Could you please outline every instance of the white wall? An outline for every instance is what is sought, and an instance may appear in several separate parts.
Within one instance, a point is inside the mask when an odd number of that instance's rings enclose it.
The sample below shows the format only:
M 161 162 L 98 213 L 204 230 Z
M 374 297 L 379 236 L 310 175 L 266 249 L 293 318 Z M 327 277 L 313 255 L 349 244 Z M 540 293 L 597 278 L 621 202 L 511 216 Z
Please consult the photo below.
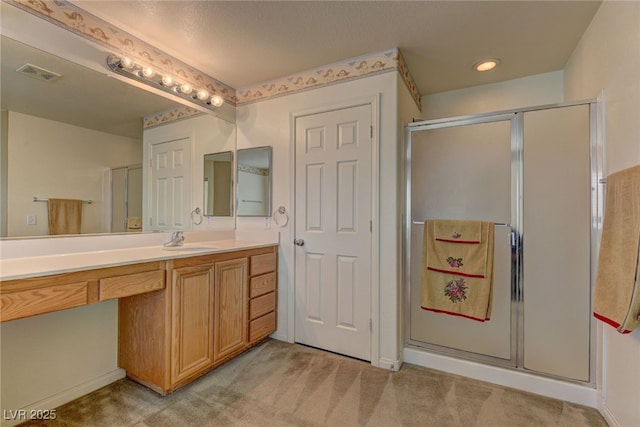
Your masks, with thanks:
M 117 368 L 117 310 L 118 304 L 116 300 L 8 322 L 0 323 L 0 368 L 1 376 L 0 398 L 3 410 L 34 409 L 50 409 L 110 383 L 124 376 L 124 372 Z M 13 425 L 2 417 L 0 425 Z
M 405 216 L 406 195 L 402 189 L 406 178 L 405 171 L 405 126 L 414 120 L 420 120 L 422 116 L 409 91 L 403 81 L 399 78 L 398 83 L 398 140 L 403 142 L 398 147 L 399 170 L 398 171 L 399 176 L 398 181 L 399 182 L 396 209 L 398 217 L 398 231 L 399 236 L 403 236 L 405 224 L 404 220 Z M 406 299 L 404 269 L 401 264 L 398 274 L 396 295 L 394 296 L 398 314 L 399 330 L 399 352 L 402 353 L 402 348 L 405 341 L 405 303 Z M 404 245 L 402 239 L 398 245 L 397 251 L 400 260 L 404 260 Z M 390 295 L 385 295 L 385 298 L 390 298 Z
M 598 97 L 604 90 L 606 175 L 640 163 L 640 128 L 638 124 L 640 111 L 640 2 L 622 2 L 604 1 L 579 44 L 574 51 L 565 68 L 565 96 L 568 101 L 572 100 Z M 628 427 L 640 425 L 640 329 L 628 335 L 620 335 L 613 328 L 599 324 L 599 341 L 601 345 L 601 410 L 611 425 Z
M 512 80 L 430 95 L 422 98 L 423 108 L 422 118 L 426 120 L 484 113 L 533 106 L 563 102 L 563 71 L 556 71 Z
M 7 237 L 7 180 L 8 176 L 7 172 L 8 140 L 8 110 L 0 110 L 0 237 Z
M 381 94 L 379 109 L 380 121 L 380 206 L 380 247 L 384 248 L 382 260 L 379 267 L 380 287 L 380 317 L 375 325 L 381 329 L 377 364 L 387 367 L 396 366 L 400 358 L 398 330 L 398 255 L 394 249 L 399 247 L 399 219 L 396 203 L 398 195 L 398 151 L 399 143 L 397 123 L 397 82 L 399 77 L 396 71 L 375 76 L 346 82 L 238 107 L 236 114 L 238 134 L 237 149 L 269 145 L 273 147 L 273 181 L 272 205 L 274 209 L 280 206 L 285 206 L 291 219 L 288 225 L 280 229 L 278 319 L 278 329 L 275 336 L 284 340 L 293 341 L 293 296 L 294 250 L 292 242 L 294 237 L 293 220 L 294 215 L 292 142 L 293 138 L 293 115 L 300 112 L 328 108 L 332 106 Z M 267 228 L 279 229 L 271 220 L 262 218 L 239 218 L 236 223 L 239 230 L 255 230 Z
M 142 141 L 79 127 L 10 111 L 8 123 L 8 219 L 7 224 L 9 237 L 22 236 L 48 235 L 48 226 L 47 203 L 33 202 L 34 195 L 41 198 L 65 198 L 93 200 L 92 204 L 84 204 L 82 218 L 82 234 L 103 232 L 102 215 L 105 207 L 102 199 L 103 169 L 142 162 Z M 37 225 L 26 225 L 26 215 L 37 215 Z

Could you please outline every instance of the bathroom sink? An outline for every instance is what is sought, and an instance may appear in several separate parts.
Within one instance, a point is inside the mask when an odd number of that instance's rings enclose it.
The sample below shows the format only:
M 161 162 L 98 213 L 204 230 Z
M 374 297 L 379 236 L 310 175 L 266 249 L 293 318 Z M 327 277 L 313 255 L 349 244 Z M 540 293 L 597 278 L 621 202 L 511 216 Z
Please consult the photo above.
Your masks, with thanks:
M 214 246 L 205 246 L 189 245 L 187 246 L 181 246 L 165 247 L 161 248 L 164 250 L 171 251 L 182 251 L 186 252 L 193 251 L 199 251 L 214 250 L 218 248 Z

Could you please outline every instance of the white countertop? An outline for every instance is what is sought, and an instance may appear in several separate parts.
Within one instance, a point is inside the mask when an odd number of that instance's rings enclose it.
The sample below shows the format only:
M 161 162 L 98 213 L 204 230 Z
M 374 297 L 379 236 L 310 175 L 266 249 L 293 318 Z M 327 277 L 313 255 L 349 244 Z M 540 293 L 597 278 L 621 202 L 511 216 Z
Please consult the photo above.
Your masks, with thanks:
M 155 261 L 203 255 L 272 246 L 277 243 L 271 243 L 236 240 L 215 240 L 213 241 L 201 241 L 172 248 L 166 248 L 162 246 L 147 246 L 130 248 L 90 251 L 5 259 L 0 259 L 0 280 L 9 280 L 51 275 L 63 273 Z

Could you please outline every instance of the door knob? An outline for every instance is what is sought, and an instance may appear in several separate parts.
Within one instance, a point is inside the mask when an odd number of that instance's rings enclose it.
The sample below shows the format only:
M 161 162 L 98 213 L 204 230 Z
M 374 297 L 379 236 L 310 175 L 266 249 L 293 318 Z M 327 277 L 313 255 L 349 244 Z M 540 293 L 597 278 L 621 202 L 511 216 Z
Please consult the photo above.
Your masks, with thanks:
M 293 243 L 298 246 L 304 246 L 304 240 L 302 239 L 294 239 Z

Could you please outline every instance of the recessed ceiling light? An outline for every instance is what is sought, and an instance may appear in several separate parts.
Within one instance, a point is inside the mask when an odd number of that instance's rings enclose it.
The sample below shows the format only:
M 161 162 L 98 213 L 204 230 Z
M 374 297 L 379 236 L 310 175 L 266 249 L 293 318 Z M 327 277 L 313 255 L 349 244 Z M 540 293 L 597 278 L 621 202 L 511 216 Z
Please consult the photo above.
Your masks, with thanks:
M 498 59 L 486 59 L 474 64 L 473 69 L 477 71 L 482 72 L 489 71 L 493 69 L 502 62 Z

